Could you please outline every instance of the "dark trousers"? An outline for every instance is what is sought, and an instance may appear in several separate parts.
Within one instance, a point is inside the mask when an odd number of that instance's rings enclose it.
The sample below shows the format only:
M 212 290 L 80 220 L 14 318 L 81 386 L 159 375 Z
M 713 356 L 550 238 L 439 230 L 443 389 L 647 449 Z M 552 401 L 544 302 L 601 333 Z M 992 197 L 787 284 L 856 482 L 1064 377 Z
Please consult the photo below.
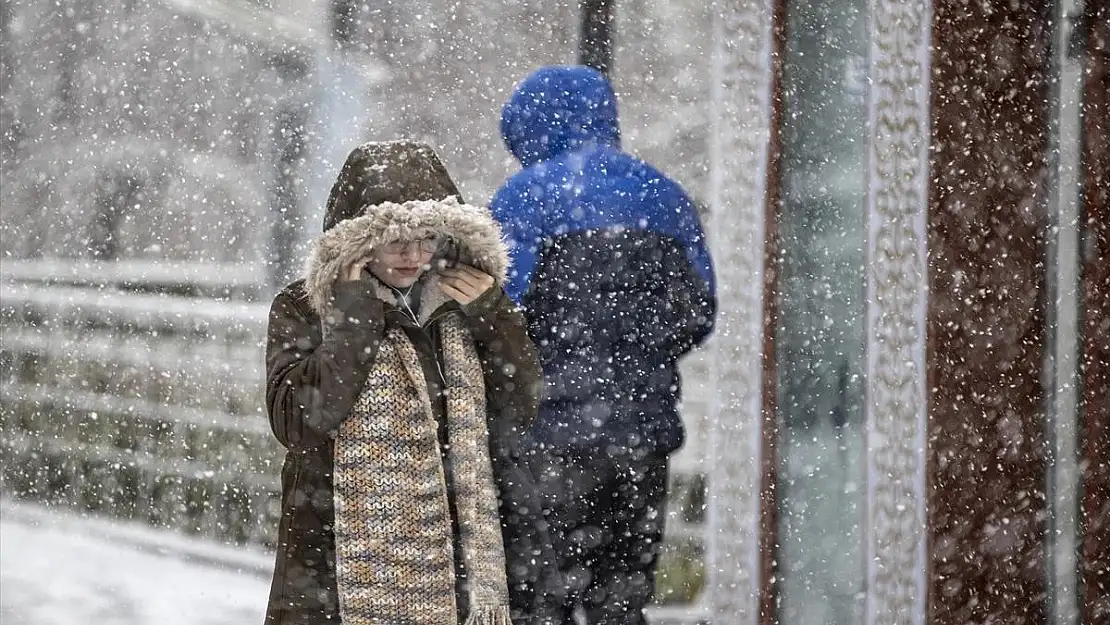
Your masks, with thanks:
M 588 625 L 645 625 L 643 610 L 653 597 L 655 573 L 664 526 L 668 462 L 666 457 L 615 461 L 600 453 L 592 457 L 540 454 L 535 457 L 534 473 L 544 500 L 544 512 L 549 524 L 560 569 L 567 587 L 566 601 L 555 610 L 555 623 L 575 625 L 573 614 L 576 607 L 583 607 Z

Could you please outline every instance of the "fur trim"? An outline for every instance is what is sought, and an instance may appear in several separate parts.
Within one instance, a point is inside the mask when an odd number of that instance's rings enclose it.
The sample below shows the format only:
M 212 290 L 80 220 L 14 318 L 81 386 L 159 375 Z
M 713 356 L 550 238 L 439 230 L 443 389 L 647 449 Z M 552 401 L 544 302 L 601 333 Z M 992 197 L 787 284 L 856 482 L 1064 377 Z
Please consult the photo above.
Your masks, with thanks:
M 359 258 L 368 256 L 374 247 L 398 240 L 414 240 L 434 235 L 450 239 L 458 248 L 461 262 L 471 264 L 493 276 L 497 284 L 505 284 L 509 263 L 508 248 L 502 237 L 501 229 L 488 209 L 461 203 L 454 199 L 410 201 L 402 204 L 384 203 L 366 207 L 361 216 L 342 221 L 315 240 L 305 273 L 305 289 L 314 312 L 324 317 L 332 296 L 332 288 L 343 269 Z M 426 297 L 438 298 L 437 276 L 431 275 L 426 283 Z M 387 293 L 379 293 L 380 297 L 389 301 Z

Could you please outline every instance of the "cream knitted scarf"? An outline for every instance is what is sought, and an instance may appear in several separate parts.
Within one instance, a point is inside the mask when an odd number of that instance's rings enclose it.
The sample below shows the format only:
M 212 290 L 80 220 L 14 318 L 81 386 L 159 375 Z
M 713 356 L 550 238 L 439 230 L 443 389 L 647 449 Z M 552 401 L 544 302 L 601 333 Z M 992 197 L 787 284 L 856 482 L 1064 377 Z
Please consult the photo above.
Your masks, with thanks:
M 444 468 L 431 401 L 415 347 L 401 328 L 388 328 L 363 389 L 335 439 L 334 487 L 337 581 L 341 621 L 347 625 L 458 625 L 452 529 Z M 467 573 L 469 611 L 464 625 L 509 625 L 508 593 L 497 497 L 488 448 L 485 381 L 473 340 L 459 312 L 439 319 L 440 352 L 447 399 L 448 454 L 459 523 L 461 554 Z M 460 258 L 505 282 L 509 253 L 489 210 L 448 200 L 369 205 L 361 216 L 340 222 L 317 240 L 306 270 L 306 286 L 312 306 L 323 319 L 334 313 L 329 304 L 333 284 L 342 269 L 389 240 L 414 240 L 430 235 L 448 237 L 459 246 Z M 434 274 L 428 277 L 420 305 L 421 323 L 446 300 Z M 394 295 L 382 291 L 377 296 L 391 302 Z
M 451 520 L 435 420 L 418 354 L 402 328 L 389 329 L 363 390 L 335 442 L 335 527 L 338 592 L 343 625 L 361 625 L 402 623 L 412 625 L 456 625 L 456 593 Z M 462 549 L 467 575 L 470 611 L 465 623 L 479 625 L 510 625 L 504 557 L 495 487 L 488 448 L 484 378 L 472 339 L 457 313 L 440 320 L 442 357 L 447 396 L 448 458 L 451 463 Z

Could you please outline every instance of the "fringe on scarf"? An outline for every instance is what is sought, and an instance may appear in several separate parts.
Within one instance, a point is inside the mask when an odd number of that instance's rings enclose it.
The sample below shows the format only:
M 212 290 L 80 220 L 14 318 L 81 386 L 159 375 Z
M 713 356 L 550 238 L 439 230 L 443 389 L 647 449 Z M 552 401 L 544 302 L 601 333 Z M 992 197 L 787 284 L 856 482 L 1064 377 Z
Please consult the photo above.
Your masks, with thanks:
M 471 606 L 469 613 L 465 621 L 464 625 L 513 625 L 511 621 L 509 608 L 507 606 L 489 605 L 481 605 L 477 606 Z

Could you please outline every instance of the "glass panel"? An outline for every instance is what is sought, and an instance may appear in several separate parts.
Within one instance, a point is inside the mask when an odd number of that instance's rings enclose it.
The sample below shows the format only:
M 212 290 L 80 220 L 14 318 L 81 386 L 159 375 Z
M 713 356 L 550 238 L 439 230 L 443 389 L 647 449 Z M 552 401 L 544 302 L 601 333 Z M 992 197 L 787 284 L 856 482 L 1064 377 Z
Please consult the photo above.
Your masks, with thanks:
M 802 625 L 862 623 L 864 573 L 862 532 L 865 503 L 863 412 L 863 372 L 865 227 L 866 83 L 867 3 L 860 0 L 788 0 L 784 88 L 782 204 L 780 222 L 782 272 L 779 287 L 779 319 L 776 334 L 780 431 L 778 576 L 780 580 L 780 622 Z

